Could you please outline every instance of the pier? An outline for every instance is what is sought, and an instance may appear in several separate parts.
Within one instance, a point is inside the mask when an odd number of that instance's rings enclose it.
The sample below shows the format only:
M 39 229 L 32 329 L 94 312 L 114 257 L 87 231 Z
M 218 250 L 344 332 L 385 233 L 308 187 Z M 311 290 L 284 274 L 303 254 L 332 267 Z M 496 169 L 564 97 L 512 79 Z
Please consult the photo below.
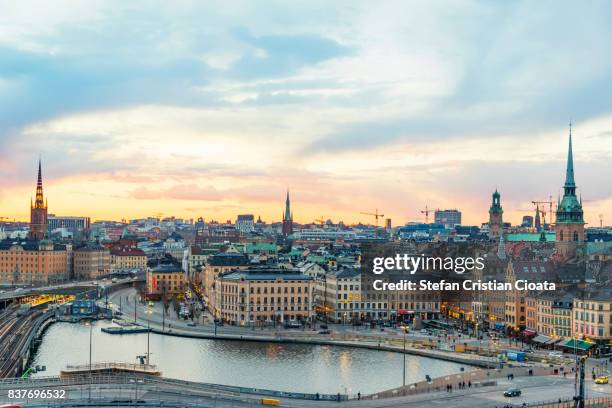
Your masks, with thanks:
M 159 371 L 155 365 L 143 364 L 136 364 L 120 362 L 96 362 L 98 363 L 75 365 L 69 365 L 61 371 L 60 378 L 65 379 L 75 376 L 81 376 L 85 374 L 92 374 L 96 375 L 105 374 L 109 374 L 128 373 L 140 375 L 159 376 L 161 375 L 161 371 Z

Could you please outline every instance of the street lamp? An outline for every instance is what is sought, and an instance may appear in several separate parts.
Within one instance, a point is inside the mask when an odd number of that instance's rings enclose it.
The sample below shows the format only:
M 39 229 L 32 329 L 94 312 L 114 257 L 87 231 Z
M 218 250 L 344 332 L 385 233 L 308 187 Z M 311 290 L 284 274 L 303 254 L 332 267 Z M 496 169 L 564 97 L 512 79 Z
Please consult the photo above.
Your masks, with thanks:
M 407 328 L 405 327 L 402 329 L 403 333 L 403 385 L 405 388 L 406 382 L 406 336 Z
M 89 393 L 88 400 L 91 400 L 92 377 L 92 341 L 93 325 L 93 321 L 86 323 L 89 327 L 89 381 Z

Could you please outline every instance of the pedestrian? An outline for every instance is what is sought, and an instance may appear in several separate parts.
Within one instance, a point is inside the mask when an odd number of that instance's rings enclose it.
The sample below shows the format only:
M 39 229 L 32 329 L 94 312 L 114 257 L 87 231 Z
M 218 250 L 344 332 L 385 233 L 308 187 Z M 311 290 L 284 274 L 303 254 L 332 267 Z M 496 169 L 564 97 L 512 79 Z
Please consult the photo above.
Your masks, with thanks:
M 468 380 L 468 388 L 471 388 L 471 384 L 472 385 L 470 380 L 469 382 Z
M 362 399 L 361 398 L 361 394 L 359 391 L 357 395 L 358 396 L 358 400 Z
M 340 402 L 340 393 L 338 393 L 337 396 L 337 402 Z

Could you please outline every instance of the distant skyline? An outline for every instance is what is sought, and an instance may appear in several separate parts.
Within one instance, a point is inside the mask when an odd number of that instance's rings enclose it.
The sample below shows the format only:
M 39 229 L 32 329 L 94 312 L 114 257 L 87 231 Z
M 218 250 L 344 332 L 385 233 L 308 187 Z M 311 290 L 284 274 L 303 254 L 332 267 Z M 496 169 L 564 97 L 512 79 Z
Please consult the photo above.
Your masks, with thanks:
M 374 223 L 360 212 L 380 211 L 397 223 L 423 221 L 422 208 L 459 208 L 465 224 L 478 225 L 487 220 L 492 191 L 500 190 L 505 222 L 519 223 L 523 215 L 535 213 L 531 200 L 556 200 L 564 181 L 569 120 L 573 122 L 576 179 L 588 226 L 612 223 L 612 103 L 612 59 L 607 39 L 612 37 L 612 11 L 607 2 L 404 2 L 229 2 L 218 8 L 213 3 L 189 2 L 60 1 L 52 3 L 24 1 L 0 3 L 0 217 L 28 220 L 30 197 L 34 196 L 38 158 L 42 155 L 45 190 L 50 213 L 120 220 L 161 214 L 232 221 L 240 213 L 252 213 L 269 222 L 281 220 L 286 189 L 290 188 L 295 222 L 306 223 L 322 217 L 337 221 Z

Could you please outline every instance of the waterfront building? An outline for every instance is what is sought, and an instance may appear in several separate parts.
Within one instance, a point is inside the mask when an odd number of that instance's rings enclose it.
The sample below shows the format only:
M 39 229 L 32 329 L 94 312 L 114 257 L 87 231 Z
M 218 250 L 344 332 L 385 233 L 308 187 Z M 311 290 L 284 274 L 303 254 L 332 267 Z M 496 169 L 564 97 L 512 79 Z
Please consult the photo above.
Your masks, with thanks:
M 537 298 L 537 329 L 538 334 L 551 337 L 555 334 L 554 326 L 553 305 L 556 297 L 552 294 L 547 292 L 540 292 Z
M 539 292 L 533 291 L 529 291 L 525 297 L 525 318 L 526 320 L 525 329 L 535 332 L 538 331 L 538 298 Z
M 291 269 L 268 266 L 252 266 L 245 269 L 235 269 L 222 273 L 215 278 L 215 294 L 209 306 L 215 317 L 231 324 L 240 325 L 261 325 L 289 322 L 299 322 L 312 321 L 314 280 L 295 269 Z
M 252 233 L 255 229 L 254 218 L 254 214 L 242 214 L 237 216 L 236 223 L 236 228 L 240 233 L 245 234 Z
M 48 222 L 48 206 L 44 199 L 43 192 L 41 162 L 39 159 L 38 169 L 38 173 L 35 202 L 31 201 L 30 210 L 30 225 L 29 238 L 35 240 L 41 240 L 45 238 L 48 228 L 47 226 Z
M 589 286 L 581 293 L 573 297 L 573 306 L 572 337 L 583 340 L 589 343 L 588 347 L 595 346 L 595 354 L 608 354 L 612 349 L 612 288 L 608 285 Z
M 316 280 L 315 297 L 315 309 L 318 314 L 334 321 L 346 323 L 360 318 L 362 308 L 361 275 L 359 269 L 353 268 L 340 268 L 342 269 L 324 272 L 321 278 Z M 308 271 L 312 273 L 313 266 Z M 309 262 L 307 265 L 316 265 Z
M 450 229 L 454 228 L 457 225 L 461 225 L 461 217 L 462 215 L 460 211 L 456 209 L 441 210 L 437 209 L 434 214 L 434 222 L 437 224 L 441 224 L 445 226 L 445 228 Z
M 206 263 L 202 266 L 201 278 L 198 280 L 202 283 L 204 298 L 209 302 L 215 297 L 215 280 L 219 274 L 235 269 L 246 269 L 250 263 L 248 256 L 244 254 L 235 252 L 220 252 L 207 258 Z
M 585 242 L 584 227 L 584 221 L 582 205 L 582 199 L 576 196 L 576 186 L 574 174 L 571 125 L 570 129 L 566 172 L 565 183 L 563 187 L 563 198 L 558 202 L 556 214 L 556 246 L 558 253 L 566 257 L 571 257 L 583 254 L 583 243 Z
M 72 251 L 71 245 L 59 245 L 47 240 L 16 240 L 8 239 L 0 242 L 0 283 L 7 284 L 30 284 L 39 286 L 69 281 L 70 276 Z
M 73 255 L 73 270 L 74 278 L 80 280 L 90 280 L 105 276 L 110 274 L 111 255 L 109 250 L 105 247 L 99 244 L 89 243 L 88 244 L 75 248 Z
M 496 240 L 503 234 L 503 210 L 500 201 L 500 195 L 496 188 L 496 190 L 492 195 L 492 202 L 491 206 L 489 210 L 489 238 Z
M 185 274 L 181 267 L 172 262 L 163 262 L 147 271 L 146 276 L 146 295 L 148 299 L 157 300 L 164 298 L 170 298 L 183 293 L 186 289 L 186 285 Z
M 111 272 L 116 272 L 132 270 L 145 271 L 147 267 L 147 257 L 143 250 L 137 248 L 136 245 L 118 245 L 112 247 L 110 251 L 110 264 Z
M 525 329 L 526 325 L 526 298 L 528 294 L 528 290 L 520 290 L 516 288 L 515 284 L 517 280 L 526 280 L 532 282 L 552 281 L 553 275 L 550 264 L 537 260 L 513 260 L 508 263 L 505 282 L 511 285 L 512 289 L 504 291 L 505 297 L 505 322 L 507 326 L 516 330 L 516 331 Z
M 572 321 L 573 299 L 573 295 L 567 293 L 557 295 L 552 306 L 553 321 L 554 327 L 554 336 L 562 338 L 570 338 L 572 334 Z
M 286 198 L 285 209 L 282 219 L 282 234 L 285 236 L 290 236 L 293 232 L 293 215 L 291 211 L 290 204 L 289 192 L 287 189 L 287 194 Z

